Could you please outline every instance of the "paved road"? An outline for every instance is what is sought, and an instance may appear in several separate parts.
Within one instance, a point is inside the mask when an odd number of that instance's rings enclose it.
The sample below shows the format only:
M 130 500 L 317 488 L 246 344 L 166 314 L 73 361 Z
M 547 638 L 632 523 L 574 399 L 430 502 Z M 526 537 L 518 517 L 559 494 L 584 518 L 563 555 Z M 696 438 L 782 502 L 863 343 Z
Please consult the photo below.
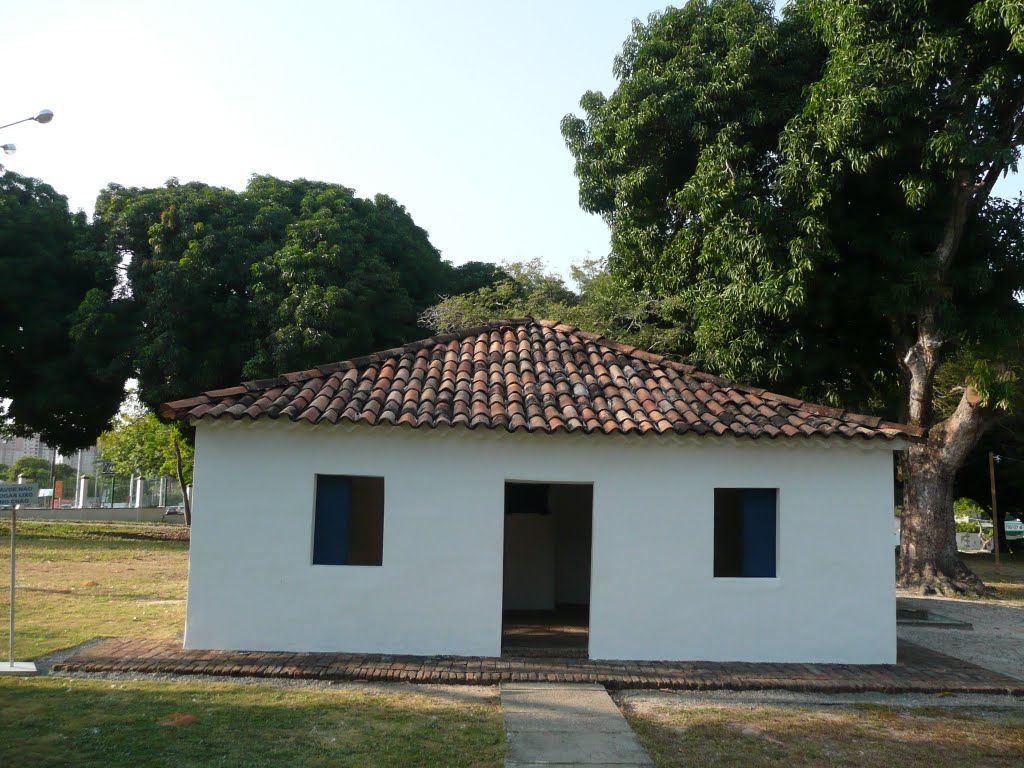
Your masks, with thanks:
M 612 768 L 650 768 L 653 763 L 615 704 L 602 686 L 587 684 L 508 683 L 501 686 L 501 703 L 508 741 L 506 768 L 590 766 Z

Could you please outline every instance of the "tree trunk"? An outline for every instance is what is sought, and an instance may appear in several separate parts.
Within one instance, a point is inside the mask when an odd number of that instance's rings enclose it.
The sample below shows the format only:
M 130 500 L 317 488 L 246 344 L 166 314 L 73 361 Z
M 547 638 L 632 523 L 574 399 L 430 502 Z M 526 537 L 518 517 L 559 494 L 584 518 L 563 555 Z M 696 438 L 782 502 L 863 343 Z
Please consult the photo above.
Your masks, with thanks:
M 904 500 L 901 518 L 901 534 L 900 555 L 897 568 L 897 582 L 900 587 L 926 594 L 976 594 L 988 591 L 984 584 L 960 559 L 956 548 L 953 503 L 953 483 L 957 471 L 984 431 L 987 419 L 978 394 L 973 388 L 968 387 L 951 417 L 931 427 L 926 441 L 909 447 L 904 465 Z
M 191 503 L 187 491 L 187 484 L 184 477 L 183 464 L 179 442 L 175 439 L 174 444 L 176 476 L 182 493 L 185 524 L 190 527 L 191 523 Z

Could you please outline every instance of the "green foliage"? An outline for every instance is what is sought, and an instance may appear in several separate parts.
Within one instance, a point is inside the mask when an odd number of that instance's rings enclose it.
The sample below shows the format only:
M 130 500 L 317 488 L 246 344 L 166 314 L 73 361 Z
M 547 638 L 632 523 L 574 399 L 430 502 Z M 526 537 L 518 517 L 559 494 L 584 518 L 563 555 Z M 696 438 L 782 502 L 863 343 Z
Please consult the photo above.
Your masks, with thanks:
M 36 483 L 45 488 L 49 485 L 50 469 L 50 462 L 44 458 L 26 456 L 22 456 L 12 465 L 8 467 L 5 480 L 15 483 L 20 475 L 25 483 Z
M 954 501 L 954 512 L 956 516 L 979 517 L 985 517 L 989 514 L 986 509 L 973 499 L 966 497 L 960 497 Z
M 17 482 L 18 476 L 22 475 L 25 483 L 37 483 L 44 487 L 50 487 L 51 468 L 49 459 L 37 457 L 22 456 L 11 466 L 0 465 L 0 481 Z M 55 480 L 63 481 L 65 488 L 65 496 L 74 494 L 76 479 L 76 468 L 60 463 L 53 466 L 53 476 Z
M 183 432 L 183 426 L 178 423 L 163 423 L 152 413 L 147 411 L 134 401 L 130 400 L 129 405 L 118 414 L 113 429 L 101 435 L 98 442 L 101 458 L 109 462 L 115 474 L 125 476 L 136 474 L 148 477 L 156 477 L 165 475 L 176 476 L 177 450 L 181 453 L 184 481 L 186 485 L 192 482 L 194 463 L 194 448 Z
M 943 340 L 946 356 L 983 342 L 991 348 L 1019 337 L 1024 326 L 1024 313 L 1016 297 L 1024 283 L 1024 201 L 990 199 L 991 186 L 1002 172 L 1017 166 L 1024 109 L 1024 55 L 1011 47 L 1012 30 L 990 2 L 963 3 L 937 12 L 930 5 L 906 0 L 874 5 L 830 0 L 813 0 L 799 5 L 830 52 L 823 76 L 809 88 L 805 112 L 788 125 L 781 146 L 788 159 L 780 171 L 785 192 L 809 212 L 790 248 L 804 249 L 828 260 L 830 274 L 845 285 L 865 284 L 858 297 L 867 314 L 885 319 L 899 356 L 913 343 L 924 316 Z
M 302 191 L 281 247 L 252 266 L 254 307 L 267 326 L 254 354 L 245 365 L 245 375 L 254 377 L 309 367 L 315 363 L 343 359 L 355 354 L 398 345 L 417 335 L 416 315 L 445 292 L 449 268 L 400 204 L 381 194 L 372 201 L 357 199 L 351 190 L 340 186 L 300 181 L 290 183 Z M 254 179 L 246 195 L 260 206 L 259 217 L 279 208 L 287 191 L 279 188 L 286 183 L 266 177 Z
M 0 386 L 0 417 L 6 433 L 25 435 L 39 432 L 45 442 L 68 450 L 89 445 L 108 423 L 121 398 L 126 367 L 115 337 L 101 335 L 89 337 L 76 333 L 76 325 L 85 306 L 108 302 L 116 281 L 116 262 L 98 253 L 84 214 L 70 214 L 66 199 L 45 183 L 0 169 Z
M 902 362 L 924 322 L 933 326 L 944 356 L 989 349 L 996 360 L 1024 328 L 1024 312 L 1017 298 L 1024 287 L 1024 200 L 990 199 L 991 182 L 1018 161 L 1024 111 L 1024 58 L 1020 50 L 1019 11 L 1010 3 L 978 2 L 953 5 L 904 0 L 873 4 L 847 0 L 796 0 L 776 19 L 771 3 L 754 0 L 696 0 L 636 24 L 614 65 L 619 84 L 610 96 L 589 92 L 581 100 L 584 116 L 564 118 L 562 132 L 575 159 L 582 207 L 602 215 L 612 228 L 611 273 L 641 291 L 669 297 L 667 317 L 692 344 L 682 350 L 696 362 L 733 378 L 759 381 L 820 399 L 901 414 Z M 950 214 L 957 199 L 965 202 L 957 216 Z
M 166 401 L 251 378 L 259 378 L 393 346 L 417 335 L 417 314 L 454 288 L 473 290 L 493 280 L 496 275 L 478 262 L 457 269 L 446 263 L 402 206 L 383 194 L 366 201 L 341 185 L 303 180 L 284 181 L 268 176 L 254 176 L 242 193 L 198 183 L 179 184 L 175 179 L 156 190 L 108 186 L 97 203 L 96 225 L 108 255 L 126 257 L 130 294 L 123 297 L 122 315 L 129 317 L 141 400 L 151 409 Z
M 971 386 L 980 394 L 982 406 L 1001 412 L 1004 419 L 1014 414 L 1018 404 L 1024 400 L 1024 390 L 1017 371 L 1024 370 L 1024 348 L 1019 339 L 1018 343 L 1004 343 L 997 347 L 986 345 L 962 348 L 944 360 L 936 373 L 935 380 L 935 410 L 938 418 L 944 418 L 950 415 L 958 404 L 966 387 Z M 996 366 L 988 361 L 997 357 L 1002 361 Z
M 967 384 L 975 389 L 981 397 L 979 404 L 983 407 L 1006 411 L 1012 411 L 1012 403 L 1017 393 L 1018 376 L 1013 372 L 1008 370 L 994 370 L 987 361 L 980 360 L 975 363 L 973 371 L 967 378 Z
M 976 519 L 990 519 L 991 515 L 986 509 L 972 498 L 960 497 L 953 502 L 954 514 L 956 518 L 969 518 L 963 521 L 958 519 L 955 524 L 956 532 L 969 533 L 983 533 Z M 973 523 L 970 518 L 974 518 Z
M 611 272 L 641 292 L 673 297 L 669 318 L 693 344 L 686 352 L 701 364 L 731 376 L 752 377 L 765 382 L 822 377 L 837 361 L 832 346 L 820 343 L 806 349 L 807 330 L 792 322 L 807 302 L 805 276 L 810 267 L 806 254 L 788 254 L 784 244 L 798 229 L 799 212 L 784 205 L 776 191 L 780 132 L 802 106 L 801 92 L 822 67 L 823 51 L 799 20 L 775 18 L 772 2 L 730 0 L 722 2 L 694 2 L 650 16 L 646 24 L 636 23 L 614 65 L 619 84 L 612 96 L 590 92 L 581 101 L 586 117 L 566 116 L 562 132 L 575 158 L 582 207 L 603 216 L 612 229 Z
M 423 313 L 421 323 L 441 333 L 475 326 L 495 319 L 525 317 L 556 320 L 620 341 L 651 350 L 674 352 L 683 344 L 677 329 L 664 321 L 667 303 L 660 297 L 639 292 L 613 277 L 600 261 L 589 261 L 571 268 L 576 290 L 569 289 L 560 275 L 549 272 L 539 259 L 528 262 L 514 262 L 503 265 L 503 275 L 495 283 L 475 291 L 447 298 Z
M 497 265 L 485 262 L 471 261 L 458 266 L 453 269 L 448 281 L 447 290 L 449 296 L 459 295 L 472 292 L 483 287 L 490 286 L 502 279 L 508 278 L 507 272 Z
M 112 185 L 101 193 L 96 206 L 95 226 L 108 255 L 125 261 L 130 292 L 121 296 L 116 308 L 131 330 L 132 360 L 142 397 L 150 405 L 229 383 L 228 372 L 238 373 L 252 350 L 253 316 L 249 309 L 248 276 L 256 245 L 249 212 L 236 193 L 199 184 L 178 185 L 173 179 L 165 188 L 143 190 Z
M 421 318 L 423 324 L 441 333 L 474 326 L 495 319 L 531 316 L 548 319 L 560 319 L 568 316 L 569 308 L 578 302 L 578 297 L 566 286 L 562 277 L 555 273 L 547 272 L 542 260 L 537 259 L 527 262 L 514 262 L 503 265 L 504 276 L 492 284 L 475 291 L 449 297 L 427 310 Z

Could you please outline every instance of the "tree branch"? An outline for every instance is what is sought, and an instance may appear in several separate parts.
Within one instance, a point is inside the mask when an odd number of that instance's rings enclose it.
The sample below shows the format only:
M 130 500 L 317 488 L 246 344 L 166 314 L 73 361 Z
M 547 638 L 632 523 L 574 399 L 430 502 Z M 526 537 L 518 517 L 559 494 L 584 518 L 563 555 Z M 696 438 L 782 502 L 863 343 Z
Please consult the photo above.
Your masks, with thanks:
M 982 397 L 974 387 L 967 386 L 955 410 L 948 418 L 937 424 L 930 431 L 928 441 L 939 447 L 939 459 L 950 472 L 957 472 L 989 424 L 989 410 L 981 405 Z
M 987 200 L 998 179 L 1007 169 L 1007 163 L 994 162 L 983 174 L 980 181 L 972 184 L 968 172 L 964 171 L 957 175 L 954 184 L 951 212 L 944 229 L 942 238 L 935 250 L 937 261 L 937 272 L 940 283 L 944 280 L 958 251 L 964 232 L 968 216 Z M 1024 97 L 1010 109 L 1010 114 L 1015 116 L 1005 135 L 1006 143 L 1011 147 L 1019 143 L 1016 139 L 1024 128 Z

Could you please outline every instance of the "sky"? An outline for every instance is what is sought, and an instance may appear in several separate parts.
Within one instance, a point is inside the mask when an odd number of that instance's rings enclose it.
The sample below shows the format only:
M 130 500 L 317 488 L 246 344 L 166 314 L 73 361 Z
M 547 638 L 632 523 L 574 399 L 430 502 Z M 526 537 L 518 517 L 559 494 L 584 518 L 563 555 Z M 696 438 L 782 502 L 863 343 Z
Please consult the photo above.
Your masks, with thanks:
M 384 192 L 403 204 L 446 259 L 454 263 L 540 259 L 567 276 L 570 264 L 607 255 L 610 238 L 602 220 L 579 209 L 572 159 L 560 136 L 559 123 L 587 90 L 613 91 L 612 63 L 633 21 L 665 6 L 649 0 L 520 0 L 514 3 L 396 0 L 274 3 L 177 0 L 173 3 L 36 0 L 4 8 L 6 72 L 0 104 L 0 125 L 49 108 L 56 114 L 50 125 L 27 123 L 0 131 L 0 141 L 17 143 L 18 154 L 0 159 L 10 170 L 43 179 L 69 198 L 70 207 L 92 213 L 97 193 L 111 181 L 126 186 L 159 186 L 172 177 L 241 189 L 253 173 L 342 183 L 366 198 Z M 1003 182 L 996 192 L 1016 195 L 1022 184 L 1017 177 Z
M 234 2 L 177 0 L 173 3 L 37 0 L 5 8 L 5 80 L 0 103 L 0 125 L 50 108 L 56 115 L 47 126 L 32 122 L 0 131 L 0 141 L 17 143 L 18 154 L 0 159 L 12 171 L 43 179 L 69 198 L 70 207 L 92 213 L 97 193 L 111 181 L 126 186 L 159 186 L 172 177 L 241 189 L 253 173 L 342 183 L 366 198 L 384 192 L 404 205 L 445 258 L 453 262 L 541 259 L 565 274 L 570 264 L 608 253 L 608 231 L 602 220 L 579 209 L 572 159 L 558 130 L 561 117 L 576 109 L 585 90 L 613 90 L 612 64 L 636 16 L 644 18 L 663 3 L 625 0 L 494 3 L 470 2 Z

